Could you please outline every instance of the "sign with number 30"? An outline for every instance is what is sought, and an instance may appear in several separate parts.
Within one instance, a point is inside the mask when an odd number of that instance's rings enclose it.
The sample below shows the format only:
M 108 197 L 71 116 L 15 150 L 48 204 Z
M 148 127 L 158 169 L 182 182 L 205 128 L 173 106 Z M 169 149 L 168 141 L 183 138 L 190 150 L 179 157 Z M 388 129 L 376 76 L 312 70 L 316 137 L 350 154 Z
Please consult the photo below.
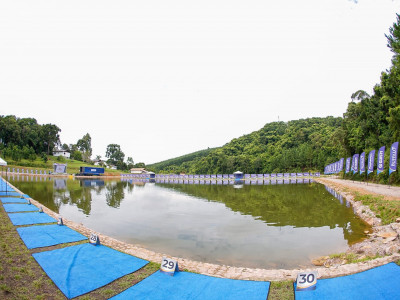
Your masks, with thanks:
M 303 291 L 310 290 L 314 290 L 316 289 L 317 279 L 317 272 L 315 271 L 311 271 L 313 272 L 307 272 L 299 273 L 297 277 L 296 284 L 296 291 Z
M 162 260 L 160 271 L 166 274 L 173 276 L 176 270 L 178 272 L 179 270 L 177 261 L 169 258 L 163 257 Z

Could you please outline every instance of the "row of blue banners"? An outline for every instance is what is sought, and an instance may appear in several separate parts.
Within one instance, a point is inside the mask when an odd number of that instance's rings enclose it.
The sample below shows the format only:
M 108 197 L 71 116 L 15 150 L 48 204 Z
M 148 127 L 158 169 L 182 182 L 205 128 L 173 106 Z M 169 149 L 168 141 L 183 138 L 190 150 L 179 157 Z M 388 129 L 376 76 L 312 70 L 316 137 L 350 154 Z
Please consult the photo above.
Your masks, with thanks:
M 231 179 L 235 179 L 234 174 L 216 174 L 208 175 L 210 174 L 194 175 L 187 175 L 165 174 L 155 174 L 154 178 L 163 179 L 169 178 L 176 179 L 198 179 L 196 180 L 203 179 L 216 180 Z M 244 174 L 244 179 L 258 179 L 256 178 L 265 179 L 281 179 L 286 178 L 309 177 L 320 177 L 320 172 L 314 173 L 310 173 L 283 173 L 261 174 Z M 148 178 L 150 174 L 121 174 L 121 177 L 140 178 Z
M 265 180 L 261 179 L 253 180 L 239 180 L 241 181 L 233 180 L 223 180 L 219 181 L 213 180 L 195 180 L 173 179 L 170 178 L 166 179 L 156 179 L 152 181 L 149 179 L 134 179 L 126 177 L 120 179 L 121 181 L 126 182 L 133 184 L 140 182 L 148 183 L 151 182 L 163 184 L 184 184 L 207 185 L 236 185 L 239 181 L 239 185 L 270 185 L 291 184 L 295 184 L 312 183 L 315 181 L 311 178 L 303 179 L 296 179 L 274 180 Z
M 352 158 L 348 157 L 346 160 L 345 173 L 353 172 L 353 174 L 358 173 L 362 174 L 366 171 L 365 161 L 366 153 L 364 152 L 360 154 L 354 154 Z M 397 170 L 398 146 L 400 142 L 396 142 L 391 145 L 390 149 L 389 170 L 389 175 Z M 341 158 L 340 160 L 325 167 L 324 174 L 336 174 L 343 171 L 344 163 L 344 158 Z M 378 150 L 377 163 L 377 174 L 383 173 L 384 169 L 384 162 L 385 146 L 383 146 Z M 367 170 L 367 174 L 374 172 L 374 168 L 375 156 L 376 150 L 371 150 L 368 155 Z

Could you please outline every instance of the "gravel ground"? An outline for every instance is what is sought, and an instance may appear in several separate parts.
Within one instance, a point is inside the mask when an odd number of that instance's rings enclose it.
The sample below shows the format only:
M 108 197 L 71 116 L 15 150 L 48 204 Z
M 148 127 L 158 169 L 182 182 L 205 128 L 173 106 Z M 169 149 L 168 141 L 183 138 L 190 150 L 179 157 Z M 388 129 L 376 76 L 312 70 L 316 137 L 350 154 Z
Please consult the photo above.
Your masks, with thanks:
M 333 183 L 344 186 L 365 194 L 365 193 L 381 195 L 388 200 L 400 200 L 400 187 L 397 187 L 379 184 L 362 182 L 347 180 L 335 178 L 321 178 L 317 180 L 322 182 L 326 180 Z

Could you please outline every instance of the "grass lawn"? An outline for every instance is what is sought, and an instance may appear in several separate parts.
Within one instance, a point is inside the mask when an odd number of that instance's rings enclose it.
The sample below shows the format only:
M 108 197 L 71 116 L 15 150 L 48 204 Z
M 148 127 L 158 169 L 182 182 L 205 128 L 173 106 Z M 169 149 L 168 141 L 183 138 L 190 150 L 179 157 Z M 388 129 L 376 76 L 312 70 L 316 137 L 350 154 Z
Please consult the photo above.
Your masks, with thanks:
M 55 156 L 48 156 L 48 160 L 45 164 L 42 159 L 38 158 L 33 161 L 23 159 L 17 162 L 10 159 L 6 159 L 7 163 L 8 163 L 7 167 L 3 168 L 3 172 L 7 168 L 13 169 L 11 168 L 20 169 L 29 170 L 30 173 L 32 169 L 33 170 L 44 171 L 44 170 L 49 171 L 53 171 L 53 164 L 58 163 L 67 164 L 67 174 L 74 174 L 79 173 L 80 166 L 99 167 L 84 162 L 70 159 L 54 157 Z M 105 169 L 105 175 L 118 175 L 122 172 L 119 170 Z

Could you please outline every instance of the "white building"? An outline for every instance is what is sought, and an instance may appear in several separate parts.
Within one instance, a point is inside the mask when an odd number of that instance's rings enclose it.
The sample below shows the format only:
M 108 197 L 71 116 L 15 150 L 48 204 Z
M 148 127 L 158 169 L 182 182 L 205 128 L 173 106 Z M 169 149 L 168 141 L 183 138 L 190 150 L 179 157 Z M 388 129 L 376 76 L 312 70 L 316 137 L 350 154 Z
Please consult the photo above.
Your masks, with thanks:
M 133 168 L 130 170 L 132 174 L 147 174 L 147 170 L 146 172 L 145 168 Z
M 62 156 L 69 159 L 70 157 L 70 152 L 66 150 L 54 150 L 53 152 L 53 156 Z

